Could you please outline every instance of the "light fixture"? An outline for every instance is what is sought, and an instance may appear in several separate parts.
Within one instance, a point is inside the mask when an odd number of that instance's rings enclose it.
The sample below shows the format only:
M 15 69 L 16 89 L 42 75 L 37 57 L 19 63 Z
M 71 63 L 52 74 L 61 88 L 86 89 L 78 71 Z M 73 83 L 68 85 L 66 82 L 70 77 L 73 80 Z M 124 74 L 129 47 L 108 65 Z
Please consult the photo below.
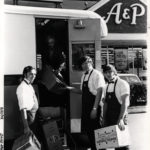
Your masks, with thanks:
M 85 24 L 84 24 L 83 20 L 79 19 L 75 21 L 74 28 L 77 29 L 84 29 L 85 28 Z

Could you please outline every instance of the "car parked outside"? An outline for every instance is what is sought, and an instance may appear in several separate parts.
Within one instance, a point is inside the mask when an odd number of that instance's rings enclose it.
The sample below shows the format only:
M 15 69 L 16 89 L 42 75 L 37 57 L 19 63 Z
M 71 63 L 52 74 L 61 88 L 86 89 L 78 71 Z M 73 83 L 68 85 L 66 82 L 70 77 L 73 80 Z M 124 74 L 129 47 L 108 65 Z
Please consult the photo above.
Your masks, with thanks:
M 139 77 L 143 84 L 145 84 L 147 87 L 147 77 L 145 76 L 141 76 Z
M 147 88 L 145 84 L 141 81 L 137 75 L 133 74 L 118 74 L 119 77 L 124 80 L 128 82 L 130 86 L 130 106 L 145 105 L 147 104 Z

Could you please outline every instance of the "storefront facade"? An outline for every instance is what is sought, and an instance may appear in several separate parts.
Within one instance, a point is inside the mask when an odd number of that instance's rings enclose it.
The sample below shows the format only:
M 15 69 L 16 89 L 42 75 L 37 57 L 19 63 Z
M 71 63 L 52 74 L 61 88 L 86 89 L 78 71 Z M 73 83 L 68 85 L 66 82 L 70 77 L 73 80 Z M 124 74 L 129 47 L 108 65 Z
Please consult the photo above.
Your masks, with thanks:
M 147 5 L 146 0 L 132 0 L 128 1 L 120 0 L 102 0 L 88 10 L 94 11 L 104 18 L 107 24 L 108 28 L 108 36 L 102 40 L 102 51 L 101 55 L 102 59 L 102 65 L 108 64 L 109 63 L 115 65 L 116 68 L 119 72 L 124 73 L 133 73 L 138 75 L 139 76 L 146 76 L 145 72 L 146 74 L 147 66 L 146 68 L 147 60 L 146 54 L 147 48 Z

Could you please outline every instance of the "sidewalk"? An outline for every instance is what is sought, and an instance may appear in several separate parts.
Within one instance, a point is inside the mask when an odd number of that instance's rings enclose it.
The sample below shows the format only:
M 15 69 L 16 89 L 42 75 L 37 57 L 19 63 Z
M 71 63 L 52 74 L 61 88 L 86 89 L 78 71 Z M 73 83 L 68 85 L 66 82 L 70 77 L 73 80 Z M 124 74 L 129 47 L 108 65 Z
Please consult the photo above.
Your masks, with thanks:
M 128 108 L 128 112 L 129 114 L 140 113 L 146 113 L 148 109 L 147 110 L 148 106 L 142 105 L 144 106 L 132 106 Z

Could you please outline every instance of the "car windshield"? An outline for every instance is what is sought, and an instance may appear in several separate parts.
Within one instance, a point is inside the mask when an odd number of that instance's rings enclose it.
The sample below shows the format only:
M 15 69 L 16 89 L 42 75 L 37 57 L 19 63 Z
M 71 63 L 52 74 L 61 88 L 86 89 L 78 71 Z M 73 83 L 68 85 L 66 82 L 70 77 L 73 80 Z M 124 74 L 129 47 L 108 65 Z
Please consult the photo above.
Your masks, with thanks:
M 119 77 L 125 80 L 130 83 L 140 83 L 141 81 L 135 76 L 121 76 Z

